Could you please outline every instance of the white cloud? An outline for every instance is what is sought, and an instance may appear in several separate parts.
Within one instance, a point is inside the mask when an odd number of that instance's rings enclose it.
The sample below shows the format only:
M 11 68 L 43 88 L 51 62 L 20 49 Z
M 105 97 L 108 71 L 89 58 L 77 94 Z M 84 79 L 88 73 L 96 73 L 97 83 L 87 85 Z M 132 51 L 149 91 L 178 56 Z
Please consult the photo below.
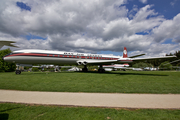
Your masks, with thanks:
M 141 3 L 146 4 L 147 2 L 147 0 L 139 0 Z
M 156 42 L 161 42 L 161 43 L 167 40 L 168 39 L 173 39 L 174 42 L 180 42 L 180 23 L 179 25 L 180 17 L 180 12 L 179 14 L 175 16 L 172 20 L 167 20 L 163 21 L 161 25 L 153 29 L 153 31 L 154 35 L 153 35 Z
M 177 0 L 173 0 L 173 1 L 169 3 L 171 4 L 169 5 L 174 6 Z
M 22 10 L 16 6 L 16 2 L 12 0 L 0 0 L 0 39 L 4 39 L 17 41 L 18 46 L 24 49 L 28 48 L 51 49 L 61 50 L 68 51 L 89 52 L 94 53 L 101 51 L 111 51 L 122 52 L 123 47 L 126 46 L 128 49 L 128 51 L 145 52 L 149 55 L 159 55 L 166 52 L 176 50 L 179 44 L 176 45 L 172 44 L 160 44 L 168 38 L 172 38 L 174 42 L 180 43 L 180 38 L 178 33 L 180 33 L 178 23 L 180 15 L 175 16 L 173 20 L 167 20 L 162 17 L 164 16 L 159 16 L 157 12 L 152 9 L 152 5 L 147 5 L 139 9 L 134 5 L 133 10 L 129 11 L 124 4 L 127 2 L 124 0 L 91 0 L 85 2 L 81 0 L 72 1 L 74 0 L 50 0 L 23 0 L 23 2 L 28 4 L 31 8 L 31 11 Z M 27 36 L 29 34 L 35 35 L 48 38 L 45 40 L 35 39 L 27 40 L 21 36 Z M 165 47 L 169 47 L 169 50 L 164 51 Z M 145 35 L 137 34 L 142 32 L 146 33 Z M 147 0 L 140 2 L 147 3 Z M 153 47 L 157 45 L 160 47 Z

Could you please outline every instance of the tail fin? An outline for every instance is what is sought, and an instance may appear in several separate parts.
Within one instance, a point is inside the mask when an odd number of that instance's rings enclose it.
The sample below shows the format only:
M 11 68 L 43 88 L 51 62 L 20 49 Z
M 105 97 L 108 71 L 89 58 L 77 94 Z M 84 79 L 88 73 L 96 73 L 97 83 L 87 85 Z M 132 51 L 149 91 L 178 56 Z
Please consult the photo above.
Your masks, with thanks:
M 123 54 L 123 58 L 127 58 L 128 57 L 127 52 L 126 46 L 125 48 L 124 46 Z

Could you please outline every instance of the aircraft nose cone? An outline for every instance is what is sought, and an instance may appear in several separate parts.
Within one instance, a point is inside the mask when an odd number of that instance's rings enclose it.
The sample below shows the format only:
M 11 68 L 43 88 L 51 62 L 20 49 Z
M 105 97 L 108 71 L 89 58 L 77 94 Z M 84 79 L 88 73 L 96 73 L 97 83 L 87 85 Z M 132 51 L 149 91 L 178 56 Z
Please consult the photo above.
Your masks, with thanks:
M 10 59 L 9 58 L 8 56 L 12 53 L 8 54 L 2 57 L 2 60 L 6 61 Z
M 9 58 L 5 56 L 4 57 L 3 55 L 2 60 L 7 62 L 8 60 L 9 62 Z

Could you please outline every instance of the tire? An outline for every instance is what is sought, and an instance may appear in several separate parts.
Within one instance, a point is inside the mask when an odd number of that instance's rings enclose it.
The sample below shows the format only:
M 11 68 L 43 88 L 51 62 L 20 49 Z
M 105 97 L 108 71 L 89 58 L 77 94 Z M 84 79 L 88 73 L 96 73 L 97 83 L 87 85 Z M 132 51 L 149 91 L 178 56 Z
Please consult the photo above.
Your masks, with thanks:
M 17 74 L 21 74 L 21 71 L 20 70 L 16 70 L 15 74 L 16 73 Z

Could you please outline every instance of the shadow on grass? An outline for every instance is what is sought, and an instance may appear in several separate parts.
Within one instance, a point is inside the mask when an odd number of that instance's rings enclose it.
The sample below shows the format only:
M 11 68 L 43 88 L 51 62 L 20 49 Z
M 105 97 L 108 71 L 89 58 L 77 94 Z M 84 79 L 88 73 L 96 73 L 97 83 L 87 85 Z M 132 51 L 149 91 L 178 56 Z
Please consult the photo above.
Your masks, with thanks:
M 13 107 L 15 108 L 10 108 L 5 110 L 1 110 L 0 112 L 6 112 L 12 110 L 22 108 L 20 107 Z M 0 120 L 1 120 L 1 119 L 0 118 Z
M 5 113 L 0 113 L 0 120 L 8 120 L 9 118 L 9 114 Z
M 9 114 L 7 113 L 0 113 L 0 120 L 8 120 L 9 118 Z M 13 107 L 15 108 L 4 109 L 6 110 L 1 110 L 0 112 L 4 112 L 11 111 L 12 110 L 22 108 L 20 107 Z
M 131 73 L 127 72 L 129 73 L 123 72 L 109 72 L 107 71 L 103 73 L 99 73 L 95 71 L 90 71 L 86 72 L 80 72 L 83 73 L 90 73 L 103 74 L 110 74 L 123 75 L 140 75 L 153 76 L 167 76 L 169 75 L 165 75 L 163 74 L 164 75 L 160 74 L 154 74 L 140 73 Z M 74 73 L 78 72 L 80 71 L 77 71 Z
M 74 72 L 74 74 L 79 73 L 85 73 L 86 74 L 90 73 L 93 74 L 91 73 L 98 74 L 109 74 L 124 75 L 138 75 L 153 76 L 168 76 L 170 75 L 160 74 L 155 74 L 143 73 L 137 72 L 139 73 L 129 72 L 125 72 L 127 71 L 121 72 L 111 72 L 107 71 L 103 73 L 100 73 L 96 71 L 91 71 L 85 72 L 79 71 L 75 71 L 73 72 L 58 72 L 59 74 L 63 73 L 67 74 L 65 73 L 69 74 L 69 73 L 73 74 Z M 27 74 L 26 72 L 22 72 L 21 75 L 26 75 L 41 74 L 41 75 L 48 74 L 46 75 L 54 73 L 56 72 L 31 72 Z

